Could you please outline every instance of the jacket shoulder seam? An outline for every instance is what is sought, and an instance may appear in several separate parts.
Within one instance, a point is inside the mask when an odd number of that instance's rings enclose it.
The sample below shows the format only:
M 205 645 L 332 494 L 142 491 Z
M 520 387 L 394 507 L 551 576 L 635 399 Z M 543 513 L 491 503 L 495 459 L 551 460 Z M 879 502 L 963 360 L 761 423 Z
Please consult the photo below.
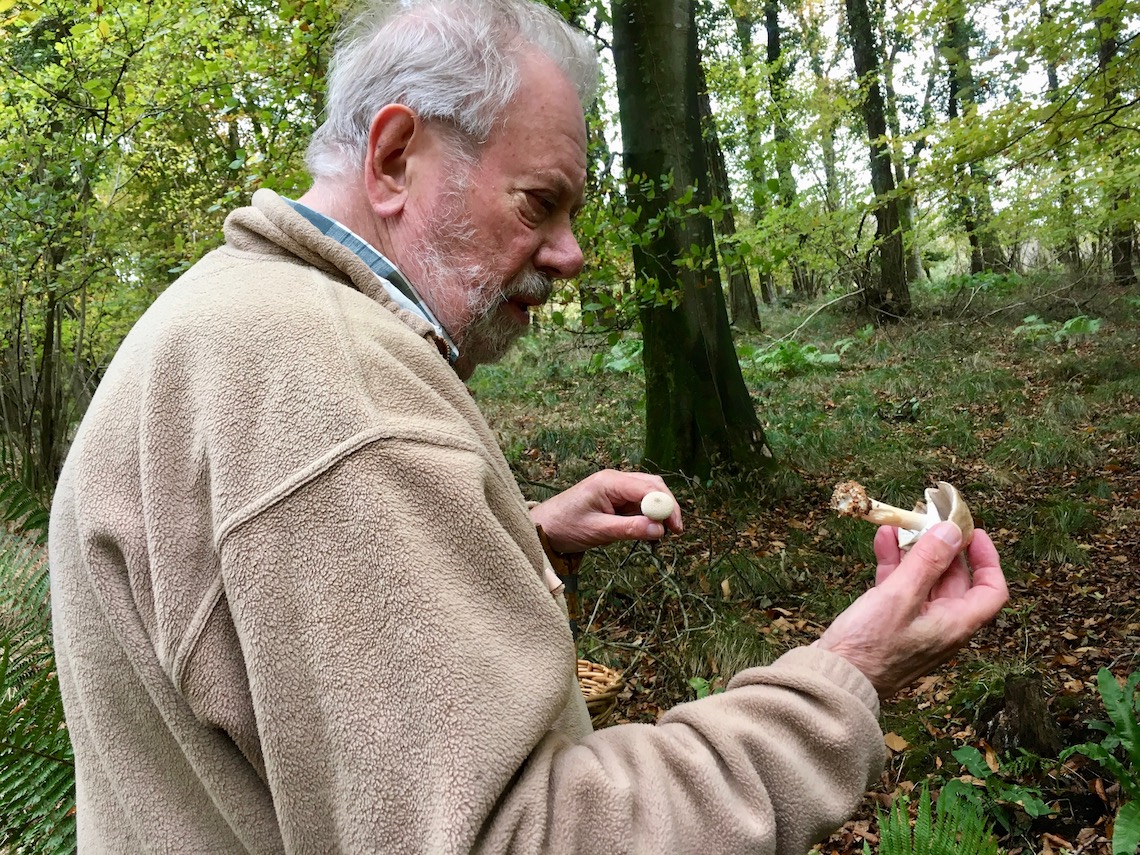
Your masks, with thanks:
M 171 680 L 180 693 L 184 690 L 183 682 L 187 666 L 210 617 L 221 601 L 223 592 L 222 574 L 218 572 L 200 601 L 178 646 L 171 664 Z
M 481 455 L 485 453 L 478 445 L 469 439 L 450 432 L 433 431 L 431 435 L 393 429 L 391 425 L 379 425 L 371 429 L 360 432 L 332 447 L 323 454 L 289 474 L 275 485 L 225 517 L 218 526 L 215 535 L 215 549 L 220 551 L 225 540 L 242 526 L 317 478 L 337 464 L 369 445 L 387 440 L 400 440 L 427 445 L 452 448 L 456 450 Z

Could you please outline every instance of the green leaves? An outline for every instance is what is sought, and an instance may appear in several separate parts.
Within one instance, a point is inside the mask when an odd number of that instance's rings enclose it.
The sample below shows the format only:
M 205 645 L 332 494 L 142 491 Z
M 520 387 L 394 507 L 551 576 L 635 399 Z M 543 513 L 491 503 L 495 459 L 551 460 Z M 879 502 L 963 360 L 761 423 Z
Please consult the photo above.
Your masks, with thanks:
M 979 812 L 993 816 L 1006 831 L 1014 829 L 1017 810 L 1032 818 L 1052 815 L 1053 809 L 1041 799 L 1040 791 L 1036 788 L 1006 781 L 995 768 L 991 768 L 979 750 L 975 746 L 967 745 L 954 750 L 953 755 L 973 777 L 981 782 L 980 788 L 959 779 L 949 781 L 943 789 L 943 793 L 960 797 L 975 807 Z
M 1032 341 L 1037 341 L 1051 337 L 1055 343 L 1068 345 L 1097 334 L 1100 330 L 1101 320 L 1079 315 L 1060 323 L 1047 321 L 1036 315 L 1029 315 L 1024 318 L 1022 324 L 1013 329 L 1013 335 Z
M 746 363 L 761 373 L 774 376 L 803 373 L 816 367 L 838 365 L 841 359 L 840 354 L 823 352 L 817 346 L 810 344 L 801 345 L 793 340 L 784 340 L 763 348 L 759 348 L 743 341 L 737 349 L 742 364 Z
M 917 812 L 912 826 L 908 809 L 909 799 L 903 795 L 895 800 L 888 815 L 878 814 L 880 837 L 878 855 L 960 855 L 965 852 L 974 855 L 997 855 L 999 851 L 996 839 L 990 832 L 980 810 L 955 789 L 944 787 L 938 798 L 936 806 L 932 806 L 929 790 L 924 786 L 921 791 Z M 868 844 L 864 842 L 864 853 L 870 855 Z
M 66 853 L 75 851 L 75 799 L 73 755 L 66 729 L 52 650 L 46 550 L 16 536 L 0 532 L 0 850 L 31 853 Z
M 605 371 L 615 373 L 638 373 L 642 371 L 642 359 L 643 343 L 640 338 L 618 339 L 606 353 L 598 353 L 591 357 L 590 364 L 590 372 Z
M 1118 811 L 1112 837 L 1113 855 L 1133 855 L 1140 843 L 1140 726 L 1136 717 L 1140 706 L 1136 692 L 1140 684 L 1140 671 L 1129 674 L 1122 687 L 1109 669 L 1101 668 L 1097 677 L 1098 690 L 1109 717 L 1109 722 L 1092 722 L 1089 726 L 1106 734 L 1100 743 L 1085 743 L 1064 749 L 1060 759 L 1066 759 L 1076 753 L 1086 756 L 1102 765 L 1117 781 L 1128 798 Z
M 1123 805 L 1118 812 L 1115 821 L 1112 837 L 1112 849 L 1113 855 L 1135 855 L 1136 850 L 1140 843 L 1140 801 L 1131 801 Z

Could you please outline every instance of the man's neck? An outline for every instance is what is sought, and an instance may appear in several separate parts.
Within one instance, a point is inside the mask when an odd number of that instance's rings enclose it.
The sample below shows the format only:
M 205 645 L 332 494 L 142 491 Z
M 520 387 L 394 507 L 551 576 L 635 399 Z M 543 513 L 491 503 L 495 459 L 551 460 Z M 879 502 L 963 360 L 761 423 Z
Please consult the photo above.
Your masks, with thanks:
M 296 201 L 338 222 L 358 235 L 380 252 L 398 265 L 394 243 L 379 218 L 373 216 L 366 197 L 355 189 L 350 181 L 338 182 L 333 179 L 323 178 L 316 180 L 310 189 Z

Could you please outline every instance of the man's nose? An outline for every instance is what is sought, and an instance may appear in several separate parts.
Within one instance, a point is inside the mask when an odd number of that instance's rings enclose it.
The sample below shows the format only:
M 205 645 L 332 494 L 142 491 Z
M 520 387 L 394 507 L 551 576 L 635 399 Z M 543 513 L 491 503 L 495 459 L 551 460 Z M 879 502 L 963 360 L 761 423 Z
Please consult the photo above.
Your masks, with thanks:
M 535 267 L 553 278 L 562 279 L 571 279 L 580 272 L 584 264 L 584 256 L 567 218 L 557 226 L 539 248 L 534 260 Z

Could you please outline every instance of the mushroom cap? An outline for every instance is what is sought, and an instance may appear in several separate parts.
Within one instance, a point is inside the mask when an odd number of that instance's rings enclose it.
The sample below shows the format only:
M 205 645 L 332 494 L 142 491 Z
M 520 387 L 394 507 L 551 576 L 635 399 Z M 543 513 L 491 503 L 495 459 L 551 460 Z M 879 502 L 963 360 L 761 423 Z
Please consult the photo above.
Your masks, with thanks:
M 644 496 L 640 505 L 642 514 L 652 520 L 660 522 L 669 517 L 674 510 L 675 502 L 670 494 L 660 491 L 651 491 Z
M 962 548 L 967 547 L 972 538 L 974 527 L 971 512 L 957 489 L 945 481 L 938 481 L 937 487 L 925 489 L 925 494 L 928 508 L 933 506 L 936 510 L 941 521 L 953 521 L 962 533 Z
M 864 487 L 856 481 L 845 481 L 836 485 L 831 500 L 831 506 L 840 516 L 861 517 L 871 511 L 872 503 Z
M 898 541 L 901 548 L 906 549 L 913 545 L 923 533 L 935 524 L 945 521 L 953 521 L 962 533 L 962 549 L 966 548 L 972 539 L 974 527 L 971 514 L 959 491 L 947 482 L 939 481 L 935 487 L 924 490 L 925 500 L 916 503 L 915 510 L 927 515 L 927 522 L 919 529 L 898 529 Z

